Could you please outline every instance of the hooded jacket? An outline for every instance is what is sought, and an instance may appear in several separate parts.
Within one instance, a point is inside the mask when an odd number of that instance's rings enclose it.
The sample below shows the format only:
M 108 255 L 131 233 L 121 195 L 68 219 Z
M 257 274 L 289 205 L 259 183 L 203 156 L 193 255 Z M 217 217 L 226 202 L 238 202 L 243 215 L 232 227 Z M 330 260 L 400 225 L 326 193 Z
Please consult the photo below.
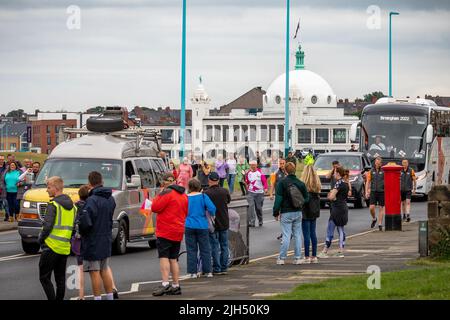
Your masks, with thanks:
M 112 242 L 112 234 L 113 216 L 116 205 L 110 188 L 105 188 L 101 186 L 91 190 L 79 218 L 79 230 L 82 237 L 81 248 L 81 255 L 85 261 L 94 261 L 106 259 L 111 256 Z
M 182 241 L 185 229 L 185 222 L 188 210 L 188 198 L 185 192 L 185 188 L 177 185 L 171 185 L 159 193 L 153 200 L 151 210 L 157 214 L 156 219 L 156 237 L 178 242 Z
M 54 226 L 55 222 L 57 209 L 54 205 L 49 203 L 44 219 L 43 224 L 43 228 L 38 237 L 38 241 L 42 248 L 47 247 L 45 243 L 46 238 L 49 236 Z M 66 194 L 62 194 L 54 198 L 53 201 L 57 203 L 67 210 L 71 210 L 74 206 L 72 199 Z

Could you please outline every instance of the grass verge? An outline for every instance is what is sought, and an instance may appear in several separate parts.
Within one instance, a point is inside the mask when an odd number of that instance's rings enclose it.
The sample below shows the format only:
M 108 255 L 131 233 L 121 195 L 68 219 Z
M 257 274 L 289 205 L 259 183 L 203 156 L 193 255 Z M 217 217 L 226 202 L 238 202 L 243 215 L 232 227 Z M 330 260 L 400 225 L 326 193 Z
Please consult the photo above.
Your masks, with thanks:
M 442 260 L 420 259 L 409 264 L 412 269 L 392 272 L 381 273 L 381 288 L 377 289 L 369 290 L 367 286 L 368 279 L 370 275 L 346 277 L 326 280 L 317 283 L 303 284 L 297 287 L 291 292 L 273 297 L 270 299 L 287 300 L 377 300 L 381 299 L 398 300 L 426 300 L 430 299 L 441 300 L 446 300 L 450 299 L 450 260 Z

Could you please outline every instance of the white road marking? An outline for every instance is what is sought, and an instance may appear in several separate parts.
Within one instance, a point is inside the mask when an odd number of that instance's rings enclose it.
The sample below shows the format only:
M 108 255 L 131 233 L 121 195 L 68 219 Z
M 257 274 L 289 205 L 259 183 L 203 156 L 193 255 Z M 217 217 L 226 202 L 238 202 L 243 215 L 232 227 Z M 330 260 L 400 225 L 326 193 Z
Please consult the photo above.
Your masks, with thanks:
M 41 254 L 30 255 L 24 254 L 26 253 L 20 253 L 22 254 L 11 255 L 13 256 L 0 257 L 0 262 L 4 262 L 16 260 L 29 258 L 38 256 Z
M 161 283 L 161 280 L 155 280 L 153 281 L 148 281 L 132 283 L 131 285 L 131 289 L 128 291 L 119 292 L 119 295 L 125 295 L 138 292 L 141 285 Z M 183 276 L 180 276 L 179 281 L 183 281 L 184 280 L 189 279 L 189 276 L 187 275 Z M 92 298 L 95 296 L 91 295 L 87 295 L 89 296 L 85 296 L 85 298 Z M 76 300 L 79 298 L 77 297 L 73 297 L 69 299 L 72 300 Z M 104 296 L 106 296 L 106 294 L 102 294 L 102 298 Z M 170 278 L 169 281 L 171 280 Z
M 0 241 L 0 245 L 3 244 L 14 244 L 18 242 L 19 241 Z
M 16 233 L 19 231 L 15 230 L 11 230 L 9 231 L 0 231 L 0 235 L 6 235 Z
M 258 258 L 252 259 L 249 261 L 250 263 L 267 259 L 277 257 L 279 256 L 279 253 L 278 253 Z M 360 236 L 371 233 L 377 231 L 375 230 L 371 230 L 365 232 L 359 233 L 352 235 L 346 237 L 346 239 L 350 239 L 357 236 Z M 290 250 L 292 251 L 288 251 L 288 256 L 292 256 L 294 254 L 294 250 Z M 331 242 L 335 243 L 339 241 L 340 240 L 336 239 Z M 324 243 L 318 244 L 318 245 L 322 246 L 326 243 L 322 242 Z M 304 248 L 301 250 L 304 251 Z
M 132 283 L 131 286 L 130 290 L 128 291 L 119 292 L 119 295 L 125 295 L 134 293 L 139 292 L 139 288 L 141 285 L 150 284 L 154 284 L 161 283 L 161 280 L 153 280 L 151 281 L 147 281 Z M 268 256 L 249 260 L 250 263 L 270 258 L 276 257 L 280 254 L 277 254 L 279 253 Z M 348 239 L 359 236 L 374 232 L 376 230 L 372 230 L 368 231 L 356 234 L 346 237 Z M 189 278 L 188 274 L 184 276 L 180 276 L 179 280 L 181 281 L 189 279 Z M 288 256 L 293 255 L 294 251 L 293 250 L 288 252 Z M 90 296 L 85 296 L 85 298 L 93 298 L 93 295 L 88 295 Z M 74 297 L 69 300 L 77 300 L 78 298 L 79 297 Z M 270 222 L 274 222 L 277 220 L 272 220 L 274 221 L 267 221 Z M 339 240 L 337 239 L 332 242 L 336 242 Z M 105 296 L 104 294 L 101 296 Z M 323 245 L 324 243 L 320 244 Z

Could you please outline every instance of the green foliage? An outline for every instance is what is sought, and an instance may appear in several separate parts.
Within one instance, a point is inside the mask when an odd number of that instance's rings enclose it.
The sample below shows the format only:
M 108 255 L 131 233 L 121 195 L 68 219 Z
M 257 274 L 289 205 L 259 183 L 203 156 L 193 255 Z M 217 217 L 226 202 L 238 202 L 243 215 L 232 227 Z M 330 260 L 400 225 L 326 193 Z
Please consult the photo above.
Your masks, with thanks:
M 364 95 L 364 101 L 369 102 L 373 102 L 379 99 L 380 98 L 384 97 L 386 95 L 383 92 L 379 91 L 374 91 L 376 92 L 369 93 Z
M 414 269 L 391 272 L 381 272 L 381 288 L 370 290 L 367 287 L 367 282 L 369 275 L 353 276 L 337 278 L 314 283 L 302 284 L 295 288 L 292 292 L 276 296 L 272 299 L 285 300 L 365 300 L 392 299 L 396 300 L 413 299 L 418 299 L 422 300 L 429 299 L 450 299 L 450 265 L 448 261 L 440 262 L 435 260 L 429 263 L 420 262 L 412 266 Z
M 430 256 L 434 258 L 449 259 L 450 259 L 450 228 L 440 226 L 438 230 L 440 238 L 440 239 L 435 245 L 430 248 Z
M 100 114 L 104 112 L 105 108 L 106 107 L 99 106 L 95 106 L 97 107 L 89 108 L 87 111 L 87 113 L 92 114 Z
M 16 109 L 18 110 L 13 110 L 7 113 L 6 117 L 12 117 L 17 120 L 21 120 L 25 118 L 26 116 L 26 114 L 23 109 Z

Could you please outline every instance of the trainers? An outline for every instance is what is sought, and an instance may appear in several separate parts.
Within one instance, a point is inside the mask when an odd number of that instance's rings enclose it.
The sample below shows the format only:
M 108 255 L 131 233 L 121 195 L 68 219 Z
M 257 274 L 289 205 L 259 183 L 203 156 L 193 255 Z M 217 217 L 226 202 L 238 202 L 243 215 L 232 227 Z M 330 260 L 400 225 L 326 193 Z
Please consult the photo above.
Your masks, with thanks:
M 118 300 L 119 299 L 119 295 L 117 290 L 115 287 L 113 290 L 113 296 L 114 300 Z
M 181 289 L 181 287 L 179 286 L 175 287 L 171 286 L 169 293 L 166 294 L 171 295 L 180 295 L 182 294 Z
M 212 278 L 213 277 L 213 273 L 209 272 L 211 273 L 207 273 L 206 276 L 208 278 Z
M 320 258 L 328 258 L 329 256 L 327 252 L 322 251 L 322 252 L 319 253 L 317 257 Z
M 163 286 L 161 285 L 153 291 L 152 295 L 155 296 L 163 296 L 165 294 L 170 294 L 171 290 L 172 290 L 170 285 Z
M 336 253 L 335 256 L 336 257 L 338 257 L 343 258 L 344 257 L 344 253 L 340 251 Z
M 409 215 L 407 215 L 406 222 L 410 222 L 411 220 Z
M 189 274 L 189 278 L 191 279 L 195 279 L 199 277 L 198 276 L 196 273 L 191 273 L 193 274 Z
M 293 265 L 294 263 L 294 265 L 305 264 L 310 264 L 311 262 L 309 258 L 304 258 L 302 259 L 294 259 Z
M 377 219 L 373 220 L 372 219 L 371 228 L 374 228 L 377 222 Z
M 284 265 L 285 263 L 284 259 L 277 259 L 277 260 L 276 264 L 279 265 Z
M 379 225 L 379 231 L 383 231 L 383 226 L 381 225 Z
M 317 257 L 314 257 L 310 258 L 311 263 L 313 264 L 317 264 L 318 262 L 318 258 Z

